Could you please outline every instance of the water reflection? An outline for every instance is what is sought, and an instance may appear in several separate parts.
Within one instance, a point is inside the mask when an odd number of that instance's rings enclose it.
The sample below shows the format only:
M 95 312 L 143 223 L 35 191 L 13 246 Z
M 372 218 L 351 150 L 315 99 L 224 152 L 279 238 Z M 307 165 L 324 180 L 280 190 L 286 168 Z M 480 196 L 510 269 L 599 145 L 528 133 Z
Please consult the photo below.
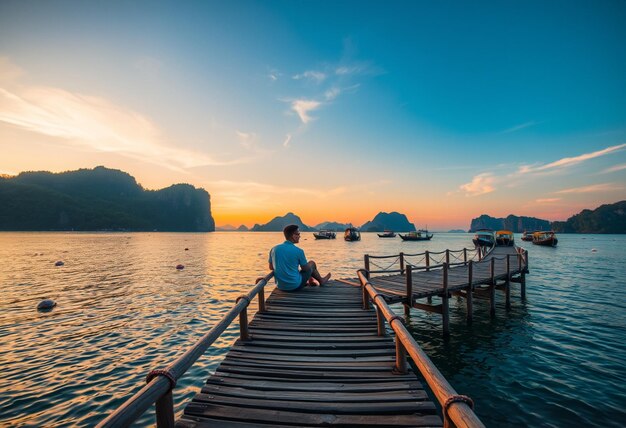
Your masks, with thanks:
M 164 366 L 180 355 L 230 309 L 237 296 L 253 285 L 254 279 L 267 273 L 267 254 L 270 247 L 282 241 L 281 233 L 135 233 L 0 233 L 0 367 L 0 425 L 67 425 L 92 426 L 102 419 L 102 412 L 120 405 L 151 369 Z M 621 248 L 626 239 L 621 236 L 563 236 L 557 248 L 531 247 L 526 304 L 519 300 L 519 285 L 514 285 L 511 311 L 505 311 L 502 294 L 498 292 L 497 317 L 490 319 L 488 301 L 475 299 L 473 325 L 465 324 L 465 301 L 451 300 L 451 335 L 448 341 L 441 338 L 441 316 L 413 310 L 409 325 L 415 337 L 456 389 L 475 398 L 478 415 L 490 426 L 562 426 L 573 425 L 618 426 L 626 417 L 622 405 L 626 390 L 626 374 L 622 363 L 626 357 L 626 300 L 620 298 L 626 276 Z M 469 234 L 438 234 L 429 242 L 406 242 L 363 234 L 362 241 L 349 243 L 342 240 L 318 241 L 305 232 L 301 244 L 310 258 L 316 260 L 322 271 L 332 271 L 334 277 L 354 278 L 365 254 L 390 254 L 457 249 L 470 244 Z M 176 391 L 177 412 L 197 392 L 204 380 L 216 367 L 239 331 L 234 324 L 178 384 Z M 52 312 L 36 312 L 37 303 L 47 297 L 59 302 Z M 153 414 L 143 416 L 138 425 L 153 425 Z M 53 266 L 57 260 L 65 261 L 63 266 Z M 180 263 L 185 269 L 174 269 Z

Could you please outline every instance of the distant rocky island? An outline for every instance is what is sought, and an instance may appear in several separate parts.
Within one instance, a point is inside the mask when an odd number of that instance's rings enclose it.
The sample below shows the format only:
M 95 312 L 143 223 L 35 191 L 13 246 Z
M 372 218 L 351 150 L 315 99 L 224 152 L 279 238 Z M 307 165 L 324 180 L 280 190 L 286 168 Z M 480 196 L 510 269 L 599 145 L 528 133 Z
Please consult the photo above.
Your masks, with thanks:
M 301 231 L 306 232 L 320 230 L 343 231 L 347 228 L 353 225 L 348 223 L 348 224 L 333 222 L 323 222 L 313 227 L 307 225 L 303 223 L 299 216 L 290 212 L 283 216 L 277 216 L 267 223 L 262 225 L 256 224 L 249 230 L 254 231 L 282 231 L 285 226 L 292 224 L 298 225 Z M 381 232 L 385 230 L 391 230 L 403 232 L 416 230 L 414 225 L 408 221 L 406 215 L 395 212 L 388 213 L 384 212 L 380 212 L 372 220 L 367 222 L 360 227 L 360 230 L 367 232 Z
M 41 231 L 45 230 L 76 231 L 183 231 L 206 232 L 215 230 L 209 192 L 187 184 L 177 184 L 155 191 L 143 189 L 130 174 L 121 171 L 100 166 L 93 169 L 82 169 L 60 173 L 44 172 L 24 172 L 12 177 L 0 177 L 0 230 Z
M 300 218 L 300 217 L 290 212 L 283 216 L 278 216 L 274 218 L 270 221 L 264 225 L 256 224 L 249 230 L 254 231 L 261 231 L 265 232 L 270 231 L 282 231 L 285 226 L 292 224 L 298 225 L 301 231 L 314 231 L 315 229 L 304 224 Z
M 486 215 L 471 220 L 470 232 L 485 228 L 495 230 L 506 229 L 518 233 L 525 231 L 542 230 L 552 230 L 563 233 L 587 233 L 610 234 L 621 234 L 626 233 L 626 200 L 610 204 L 605 204 L 593 210 L 586 209 L 564 221 L 556 221 L 552 222 L 532 217 L 518 217 L 511 214 L 505 218 L 494 218 Z
M 510 215 L 505 218 L 495 218 L 484 214 L 477 218 L 472 219 L 469 232 L 474 232 L 480 229 L 503 230 L 509 230 L 515 233 L 520 233 L 527 230 L 529 231 L 538 230 L 551 230 L 551 226 L 549 221 L 531 217 L 529 217 Z
M 572 233 L 588 233 L 611 234 L 622 234 L 626 233 L 626 201 L 621 201 L 615 203 L 602 205 L 594 210 L 586 209 L 564 221 L 556 221 L 552 223 L 552 229 L 557 232 Z
M 385 212 L 379 212 L 372 220 L 367 222 L 360 227 L 361 231 L 368 232 L 381 232 L 385 230 L 390 230 L 400 232 L 416 231 L 415 225 L 408 221 L 406 215 L 396 212 L 387 213 Z

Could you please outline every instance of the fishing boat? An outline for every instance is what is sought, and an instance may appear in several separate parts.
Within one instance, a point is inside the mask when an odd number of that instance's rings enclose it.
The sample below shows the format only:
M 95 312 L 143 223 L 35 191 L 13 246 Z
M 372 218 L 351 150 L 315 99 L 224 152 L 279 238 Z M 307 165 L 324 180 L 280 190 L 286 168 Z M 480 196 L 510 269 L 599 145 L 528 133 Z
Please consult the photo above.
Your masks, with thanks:
M 396 233 L 392 231 L 388 230 L 385 230 L 382 234 L 380 233 L 376 234 L 381 238 L 394 238 L 396 237 Z
M 496 232 L 495 237 L 497 247 L 498 246 L 513 246 L 514 244 L 514 233 L 508 230 L 501 230 Z
M 558 241 L 554 231 L 539 231 L 533 233 L 533 238 L 532 242 L 534 245 L 549 246 L 554 247 L 557 245 Z
M 360 233 L 357 228 L 351 227 L 350 227 L 345 230 L 344 235 L 344 240 L 347 241 L 360 241 L 361 238 Z
M 476 247 L 491 247 L 495 246 L 495 236 L 493 231 L 489 229 L 481 229 L 476 231 L 474 237 L 472 241 Z
M 319 230 L 321 231 L 315 232 L 313 234 L 316 240 L 319 239 L 336 239 L 336 233 L 332 231 L 328 230 Z
M 431 232 L 429 235 L 428 231 L 424 230 L 417 230 L 419 231 L 409 232 L 406 235 L 398 234 L 403 241 L 420 241 L 429 240 L 434 236 Z
M 524 231 L 521 238 L 522 241 L 532 242 L 533 240 L 533 232 Z

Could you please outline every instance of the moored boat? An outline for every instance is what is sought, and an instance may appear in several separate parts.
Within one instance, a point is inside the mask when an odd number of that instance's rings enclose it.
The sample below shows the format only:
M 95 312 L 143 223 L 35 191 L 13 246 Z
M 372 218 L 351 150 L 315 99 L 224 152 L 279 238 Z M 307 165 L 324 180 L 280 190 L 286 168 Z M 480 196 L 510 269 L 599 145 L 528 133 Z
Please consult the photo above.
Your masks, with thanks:
M 499 246 L 513 246 L 514 244 L 514 233 L 508 230 L 501 230 L 496 232 L 495 237 L 496 245 Z
M 551 231 L 539 231 L 533 233 L 533 238 L 532 242 L 534 245 L 547 246 L 555 247 L 558 242 L 555 232 Z
M 392 231 L 388 230 L 385 230 L 382 234 L 380 233 L 376 234 L 381 238 L 392 238 L 396 237 L 396 233 Z
M 428 231 L 424 230 L 417 230 L 419 231 L 408 232 L 406 235 L 398 234 L 403 241 L 419 241 L 430 240 L 433 236 L 432 232 L 429 235 Z
M 336 237 L 336 233 L 332 231 L 328 230 L 321 230 L 317 232 L 312 233 L 314 234 L 315 239 L 335 239 Z
M 489 229 L 482 229 L 476 231 L 473 239 L 472 240 L 476 247 L 491 247 L 495 246 L 495 236 L 493 231 Z
M 533 241 L 533 232 L 524 231 L 520 240 L 529 242 Z
M 350 227 L 345 230 L 344 235 L 344 240 L 347 241 L 360 241 L 361 238 L 360 233 L 357 228 L 351 227 Z

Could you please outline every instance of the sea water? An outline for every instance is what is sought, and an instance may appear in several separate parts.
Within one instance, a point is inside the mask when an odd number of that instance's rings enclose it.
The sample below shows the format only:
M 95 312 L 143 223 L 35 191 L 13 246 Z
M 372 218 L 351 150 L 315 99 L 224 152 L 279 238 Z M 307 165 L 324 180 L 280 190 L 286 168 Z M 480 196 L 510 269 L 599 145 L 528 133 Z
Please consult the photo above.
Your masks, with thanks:
M 237 296 L 250 289 L 257 277 L 268 273 L 267 256 L 269 248 L 283 240 L 280 233 L 219 232 L 203 234 L 181 233 L 0 233 L 0 426 L 93 426 L 140 388 L 150 370 L 167 366 L 199 338 L 231 308 Z M 623 426 L 626 421 L 626 268 L 624 235 L 561 235 L 558 248 L 537 247 L 520 241 L 529 251 L 530 265 L 525 302 L 520 298 L 519 284 L 513 284 L 511 310 L 506 310 L 502 293 L 497 294 L 496 317 L 490 317 L 488 300 L 475 299 L 473 324 L 466 324 L 465 300 L 451 299 L 450 338 L 442 338 L 441 316 L 413 310 L 408 324 L 412 334 L 459 394 L 469 395 L 476 402 L 476 413 L 487 426 L 512 427 Z M 472 247 L 470 234 L 436 233 L 432 241 L 414 242 L 378 238 L 376 234 L 364 233 L 361 241 L 349 243 L 341 239 L 316 241 L 310 233 L 303 233 L 300 244 L 309 258 L 317 261 L 323 275 L 330 270 L 335 278 L 354 278 L 365 254 L 382 255 Z M 187 373 L 174 389 L 178 414 L 220 362 L 239 332 L 235 322 Z M 37 312 L 37 304 L 44 298 L 54 299 L 58 305 L 50 312 Z M 154 424 L 154 413 L 149 410 L 139 421 L 140 427 Z M 401 305 L 393 308 L 402 314 Z

